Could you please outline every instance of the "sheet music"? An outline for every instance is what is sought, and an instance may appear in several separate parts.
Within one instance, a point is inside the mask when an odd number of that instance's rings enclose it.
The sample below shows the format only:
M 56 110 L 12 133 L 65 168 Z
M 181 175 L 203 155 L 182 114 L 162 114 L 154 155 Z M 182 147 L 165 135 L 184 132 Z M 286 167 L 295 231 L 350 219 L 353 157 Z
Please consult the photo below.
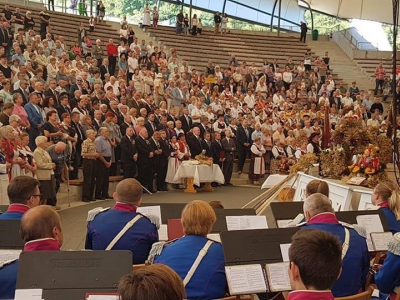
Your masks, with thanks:
M 289 262 L 289 249 L 291 245 L 290 243 L 286 244 L 280 244 L 281 253 L 283 261 L 284 262 Z
M 371 240 L 375 251 L 387 251 L 389 243 L 393 236 L 391 232 L 385 232 L 381 233 L 371 233 Z
M 155 215 L 159 217 L 160 223 L 161 225 L 162 221 L 161 214 L 161 210 L 160 206 L 142 206 L 144 207 L 139 207 L 137 208 L 137 212 L 142 214 L 146 216 L 151 215 Z
M 230 294 L 233 295 L 247 294 L 258 293 L 266 292 L 267 289 L 264 274 L 262 268 L 260 264 L 255 264 L 251 265 L 225 266 L 225 268 Z
M 215 233 L 211 234 L 211 233 L 207 235 L 207 238 L 214 241 L 221 243 L 221 241 L 220 234 Z
M 42 300 L 42 294 L 43 290 L 41 289 L 17 289 L 15 292 L 15 296 L 14 300 Z
M 287 226 L 292 220 L 290 219 L 286 220 L 277 220 L 277 227 L 279 228 L 283 228 Z
M 159 230 L 158 228 L 159 241 L 168 241 L 168 226 L 164 224 L 161 224 Z
M 369 215 L 359 215 L 356 217 L 357 223 L 358 225 L 362 226 L 366 229 L 367 237 L 367 242 L 368 250 L 371 251 L 375 251 L 371 239 L 371 235 L 369 235 L 373 232 L 384 232 L 382 224 L 380 218 L 378 214 L 373 214 Z
M 266 216 L 226 216 L 227 227 L 228 231 L 239 230 L 265 229 L 269 228 L 268 227 L 267 223 Z
M 1 266 L 4 262 L 12 260 L 19 259 L 20 253 L 23 251 L 21 250 L 0 250 L 0 264 Z
M 288 270 L 289 272 L 289 263 L 287 262 L 282 262 L 284 263 L 279 263 L 267 264 L 266 266 L 267 276 L 269 284 L 270 290 L 274 292 L 277 291 L 287 291 L 291 290 L 290 280 Z
M 117 295 L 88 295 L 90 296 L 86 299 L 89 300 L 119 300 L 119 296 Z

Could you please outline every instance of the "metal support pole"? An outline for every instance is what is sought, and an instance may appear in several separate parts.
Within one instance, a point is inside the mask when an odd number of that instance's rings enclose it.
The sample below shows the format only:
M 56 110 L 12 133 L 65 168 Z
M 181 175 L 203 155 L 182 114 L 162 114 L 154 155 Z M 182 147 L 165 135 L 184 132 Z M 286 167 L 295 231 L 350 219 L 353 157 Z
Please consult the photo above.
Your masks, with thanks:
M 275 11 L 278 0 L 275 0 L 275 1 L 271 15 L 270 31 L 271 33 L 273 29 L 273 23 Z
M 190 27 L 189 28 L 193 27 L 192 26 L 191 22 L 192 18 L 192 0 L 190 0 L 189 13 L 189 25 Z
M 222 16 L 225 12 L 226 4 L 227 0 L 224 0 L 223 6 L 222 9 Z
M 308 8 L 310 12 L 311 18 L 311 33 L 314 29 L 314 24 L 313 11 L 310 4 L 307 1 L 303 0 L 299 0 L 302 2 L 307 5 Z M 338 20 L 336 17 L 336 21 L 338 22 Z
M 282 0 L 277 0 L 279 1 L 278 16 L 278 36 L 280 36 L 281 24 L 280 26 L 281 22 L 281 14 L 282 4 Z

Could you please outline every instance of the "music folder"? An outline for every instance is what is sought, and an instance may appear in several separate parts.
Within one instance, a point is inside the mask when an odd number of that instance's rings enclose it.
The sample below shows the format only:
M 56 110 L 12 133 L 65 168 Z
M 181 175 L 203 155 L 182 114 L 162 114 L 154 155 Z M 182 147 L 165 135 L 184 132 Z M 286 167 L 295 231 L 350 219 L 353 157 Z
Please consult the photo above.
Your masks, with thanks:
M 122 276 L 132 273 L 132 255 L 131 251 L 123 251 L 113 250 L 111 251 L 50 251 L 22 252 L 20 256 L 19 263 L 17 283 L 17 289 L 43 289 L 43 299 L 50 300 L 60 300 L 85 299 L 86 293 L 105 293 L 116 292 L 118 282 Z
M 168 223 L 168 219 L 180 219 L 183 208 L 186 206 L 186 203 L 143 203 L 140 205 L 144 207 L 147 206 L 160 206 L 161 210 L 161 222 L 162 224 L 166 224 Z
M 243 216 L 248 215 L 252 216 L 256 215 L 256 213 L 254 209 L 214 209 L 217 219 L 211 231 L 213 233 L 217 233 L 228 230 L 227 229 L 226 216 Z
M 229 289 L 231 295 L 236 295 L 290 290 L 290 282 L 287 273 L 289 262 L 283 262 L 285 254 L 283 253 L 283 249 L 289 249 L 287 245 L 291 243 L 292 237 L 300 228 L 294 226 L 293 228 L 265 229 L 234 231 L 223 231 L 221 234 L 221 240 L 223 247 L 226 267 L 225 268 Z
M 184 236 L 183 225 L 182 227 L 181 219 L 169 219 L 168 222 L 167 232 L 168 234 L 168 239 L 169 241 L 180 238 Z
M 8 219 L 6 220 L 0 220 L 0 249 L 20 249 L 22 250 L 24 246 L 24 242 L 23 241 L 20 237 L 19 231 L 20 229 L 20 220 L 12 220 Z

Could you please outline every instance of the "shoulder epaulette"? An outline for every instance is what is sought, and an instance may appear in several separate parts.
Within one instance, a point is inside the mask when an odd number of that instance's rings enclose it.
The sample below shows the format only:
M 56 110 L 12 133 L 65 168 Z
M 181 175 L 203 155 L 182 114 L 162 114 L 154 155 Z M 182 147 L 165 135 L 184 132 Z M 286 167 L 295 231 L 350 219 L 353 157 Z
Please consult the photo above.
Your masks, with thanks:
M 89 222 L 93 220 L 94 220 L 95 217 L 100 213 L 105 212 L 103 211 L 107 211 L 111 208 L 109 207 L 106 208 L 98 207 L 96 208 L 95 208 L 89 211 L 88 212 L 87 222 Z
M 157 215 L 151 214 L 146 215 L 139 213 L 137 214 L 139 214 L 143 217 L 147 219 L 159 229 L 161 225 L 161 221 L 159 217 Z
M 396 233 L 392 238 L 389 243 L 388 247 L 388 251 L 398 256 L 400 256 L 400 233 Z
M 153 264 L 156 257 L 160 255 L 165 247 L 172 243 L 176 241 L 177 239 L 170 241 L 160 241 L 153 244 L 151 249 L 149 253 L 148 259 L 147 259 L 150 264 Z
M 16 257 L 15 259 L 13 259 L 5 261 L 1 261 L 0 264 L 0 269 L 7 265 L 8 265 L 18 260 Z
M 338 222 L 343 226 L 347 228 L 354 229 L 358 234 L 364 238 L 367 238 L 367 233 L 366 228 L 357 224 L 352 225 L 345 222 L 340 222 L 342 221 Z

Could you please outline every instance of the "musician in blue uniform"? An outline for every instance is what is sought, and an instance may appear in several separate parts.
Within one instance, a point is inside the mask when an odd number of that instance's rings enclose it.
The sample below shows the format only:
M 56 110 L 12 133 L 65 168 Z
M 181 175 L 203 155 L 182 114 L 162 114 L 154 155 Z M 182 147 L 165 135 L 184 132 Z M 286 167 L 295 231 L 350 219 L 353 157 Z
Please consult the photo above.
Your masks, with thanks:
M 339 223 L 336 217 L 330 201 L 324 194 L 316 193 L 305 199 L 303 207 L 306 223 L 300 225 L 302 229 L 318 229 L 329 232 L 338 237 L 342 244 L 342 272 L 332 289 L 333 297 L 343 297 L 353 295 L 359 293 L 364 286 L 369 269 L 369 255 L 365 235 L 360 228 L 354 227 L 352 225 Z
M 24 250 L 25 252 L 36 251 L 60 251 L 63 241 L 63 234 L 61 226 L 61 219 L 51 206 L 43 205 L 32 208 L 22 216 L 20 231 L 21 236 L 25 243 Z M 0 299 L 14 299 L 18 269 L 18 262 L 17 257 L 4 261 L 0 261 Z M 42 230 L 38 230 L 39 227 Z
M 113 209 L 105 208 L 107 209 L 97 208 L 88 212 L 88 221 L 85 248 L 95 250 L 130 250 L 133 255 L 133 264 L 143 264 L 147 258 L 150 250 L 153 244 L 158 241 L 158 233 L 156 224 L 161 224 L 157 216 L 149 216 L 147 217 L 136 212 L 137 208 L 141 203 L 142 197 L 142 187 L 138 181 L 132 178 L 128 178 L 120 182 L 117 186 L 113 196 L 116 203 Z
M 0 215 L 0 219 L 21 219 L 24 214 L 31 208 L 39 205 L 41 196 L 39 188 L 40 184 L 38 180 L 32 177 L 28 176 L 17 176 L 10 182 L 7 188 L 7 193 L 9 198 L 10 204 L 6 212 Z
M 388 248 L 387 257 L 379 270 L 375 275 L 375 282 L 381 294 L 381 299 L 387 299 L 394 300 L 399 292 L 397 287 L 400 285 L 400 233 L 396 233 L 393 237 L 390 242 Z
M 216 216 L 214 210 L 208 203 L 199 200 L 195 200 L 186 205 L 182 213 L 181 220 L 185 236 L 181 238 L 166 244 L 159 243 L 153 246 L 149 260 L 151 262 L 159 263 L 167 265 L 180 275 L 183 280 L 188 299 L 206 300 L 224 298 L 227 289 L 227 285 L 224 267 L 224 258 L 222 244 L 208 239 L 207 236 L 210 232 L 216 220 Z M 205 251 L 205 257 L 201 256 Z
M 371 197 L 372 204 L 379 207 L 384 212 L 390 231 L 394 234 L 400 231 L 400 196 L 399 189 L 396 184 L 389 181 L 385 181 L 379 183 L 374 189 L 374 191 Z

